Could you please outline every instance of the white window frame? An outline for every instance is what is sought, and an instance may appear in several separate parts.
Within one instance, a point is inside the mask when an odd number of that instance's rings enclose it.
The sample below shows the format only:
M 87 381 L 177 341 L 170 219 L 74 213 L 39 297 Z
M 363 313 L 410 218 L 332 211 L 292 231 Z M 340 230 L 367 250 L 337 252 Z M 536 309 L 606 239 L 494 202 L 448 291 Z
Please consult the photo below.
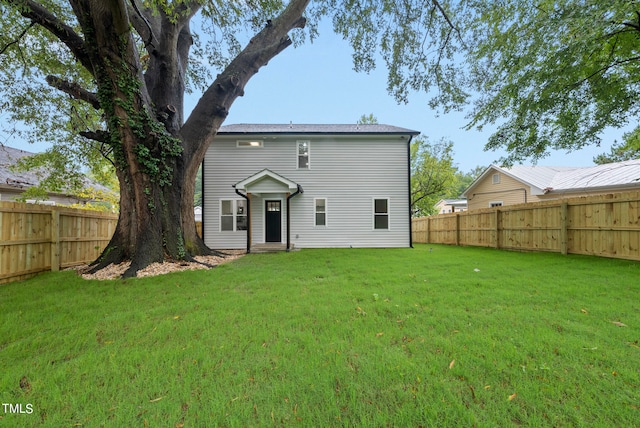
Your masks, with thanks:
M 318 198 L 314 198 L 314 210 L 313 208 L 314 214 L 314 226 L 320 228 L 326 228 L 328 225 L 328 202 L 327 198 L 320 197 Z M 319 200 L 324 200 L 324 212 L 321 212 L 317 211 L 317 201 Z M 317 215 L 319 214 L 324 214 L 324 224 L 322 225 L 317 224 Z
M 504 206 L 503 201 L 490 201 L 489 203 L 489 207 L 491 208 Z
M 311 169 L 310 164 L 310 141 L 308 140 L 299 140 L 297 141 L 296 142 L 296 169 L 303 170 L 307 170 Z M 307 149 L 306 153 L 307 161 L 307 166 L 305 167 L 300 167 L 300 157 L 304 155 L 300 155 L 300 145 L 302 144 L 306 144 Z
M 501 179 L 500 174 L 501 173 L 494 173 L 492 176 L 492 184 L 500 184 Z
M 244 208 L 246 209 L 247 205 L 246 200 L 242 199 L 220 199 L 219 204 L 219 232 L 245 232 L 247 229 L 237 229 L 238 225 L 238 217 L 243 217 L 247 218 L 248 213 L 245 212 L 243 215 L 238 214 L 238 202 L 244 202 Z M 232 217 L 232 230 L 222 230 L 222 217 Z M 232 214 L 230 215 L 223 215 L 222 211 L 222 207 L 224 202 L 231 202 Z
M 261 140 L 238 140 L 236 143 L 236 147 L 246 149 L 250 149 L 263 148 L 265 143 Z
M 372 229 L 377 231 L 381 231 L 390 230 L 391 228 L 390 202 L 390 198 L 386 197 L 376 197 L 372 199 Z M 383 214 L 376 214 L 376 200 L 386 200 L 386 206 L 387 210 L 386 214 L 387 218 L 387 228 L 376 228 L 376 215 L 385 215 Z

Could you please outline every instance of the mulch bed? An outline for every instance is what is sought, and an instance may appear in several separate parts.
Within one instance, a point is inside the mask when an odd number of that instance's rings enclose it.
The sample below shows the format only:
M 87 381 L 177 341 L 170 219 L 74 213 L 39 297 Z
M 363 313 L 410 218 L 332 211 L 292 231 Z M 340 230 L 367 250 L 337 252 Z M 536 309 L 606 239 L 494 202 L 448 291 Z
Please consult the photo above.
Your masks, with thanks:
M 200 263 L 180 261 L 174 261 L 168 260 L 162 263 L 153 263 L 144 269 L 137 272 L 137 277 L 155 276 L 172 272 L 191 270 L 208 269 L 212 266 L 214 266 L 234 260 L 245 255 L 247 251 L 241 250 L 222 250 L 221 252 L 228 255 L 223 257 L 215 256 L 197 256 L 193 258 Z M 104 280 L 120 278 L 123 273 L 129 268 L 131 262 L 125 262 L 118 264 L 113 264 L 109 265 L 97 272 L 91 274 L 87 273 L 91 268 L 87 265 L 77 266 L 70 269 L 76 270 L 80 276 L 86 279 Z

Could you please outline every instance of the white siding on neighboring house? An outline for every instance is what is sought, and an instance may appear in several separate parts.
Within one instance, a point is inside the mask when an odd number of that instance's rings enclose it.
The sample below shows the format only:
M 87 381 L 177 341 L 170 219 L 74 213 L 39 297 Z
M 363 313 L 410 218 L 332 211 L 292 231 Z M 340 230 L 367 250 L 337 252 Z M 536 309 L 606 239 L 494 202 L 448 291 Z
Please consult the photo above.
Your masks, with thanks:
M 204 183 L 204 205 L 205 243 L 212 248 L 246 248 L 246 232 L 220 232 L 220 200 L 241 198 L 231 186 L 265 169 L 300 185 L 304 193 L 291 198 L 291 242 L 296 248 L 323 247 L 406 247 L 410 246 L 408 187 L 408 136 L 390 135 L 318 135 L 248 136 L 218 135 L 205 156 Z M 265 243 L 264 200 L 281 200 L 282 212 L 282 243 L 286 242 L 286 188 L 269 176 L 251 187 L 251 216 L 252 244 Z M 381 230 L 374 228 L 374 199 L 387 199 L 389 228 Z M 298 141 L 309 141 L 309 168 L 299 168 Z M 325 199 L 325 225 L 316 226 L 316 199 Z M 263 147 L 257 148 L 237 147 L 237 140 L 251 140 L 255 138 L 263 141 Z

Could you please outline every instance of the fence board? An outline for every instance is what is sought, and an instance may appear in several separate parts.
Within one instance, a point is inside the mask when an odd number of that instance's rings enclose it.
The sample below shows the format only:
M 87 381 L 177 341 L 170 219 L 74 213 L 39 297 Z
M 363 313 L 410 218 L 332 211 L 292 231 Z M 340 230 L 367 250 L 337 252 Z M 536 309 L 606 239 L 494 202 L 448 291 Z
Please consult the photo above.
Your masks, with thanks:
M 47 206 L 0 201 L 0 284 L 28 278 L 39 272 L 58 269 L 93 261 L 99 256 L 110 240 L 117 222 L 117 215 L 55 206 Z
M 640 192 L 636 191 L 539 202 L 477 210 L 413 219 L 413 242 L 419 243 L 423 242 L 491 247 L 524 251 L 549 251 L 553 252 L 595 255 L 605 257 L 640 260 Z

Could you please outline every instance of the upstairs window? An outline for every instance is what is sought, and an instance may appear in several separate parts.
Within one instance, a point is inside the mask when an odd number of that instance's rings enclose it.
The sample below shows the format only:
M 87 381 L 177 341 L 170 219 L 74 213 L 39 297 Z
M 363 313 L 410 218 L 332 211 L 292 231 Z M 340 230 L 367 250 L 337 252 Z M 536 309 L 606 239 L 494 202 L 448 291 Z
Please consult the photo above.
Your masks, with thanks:
M 389 199 L 374 199 L 374 229 L 389 229 Z
M 247 223 L 246 200 L 221 200 L 220 219 L 220 231 L 236 231 L 247 230 Z
M 326 199 L 322 199 L 318 198 L 319 199 L 315 199 L 315 226 L 326 226 Z
M 297 169 L 309 169 L 309 151 L 310 141 L 297 141 Z

